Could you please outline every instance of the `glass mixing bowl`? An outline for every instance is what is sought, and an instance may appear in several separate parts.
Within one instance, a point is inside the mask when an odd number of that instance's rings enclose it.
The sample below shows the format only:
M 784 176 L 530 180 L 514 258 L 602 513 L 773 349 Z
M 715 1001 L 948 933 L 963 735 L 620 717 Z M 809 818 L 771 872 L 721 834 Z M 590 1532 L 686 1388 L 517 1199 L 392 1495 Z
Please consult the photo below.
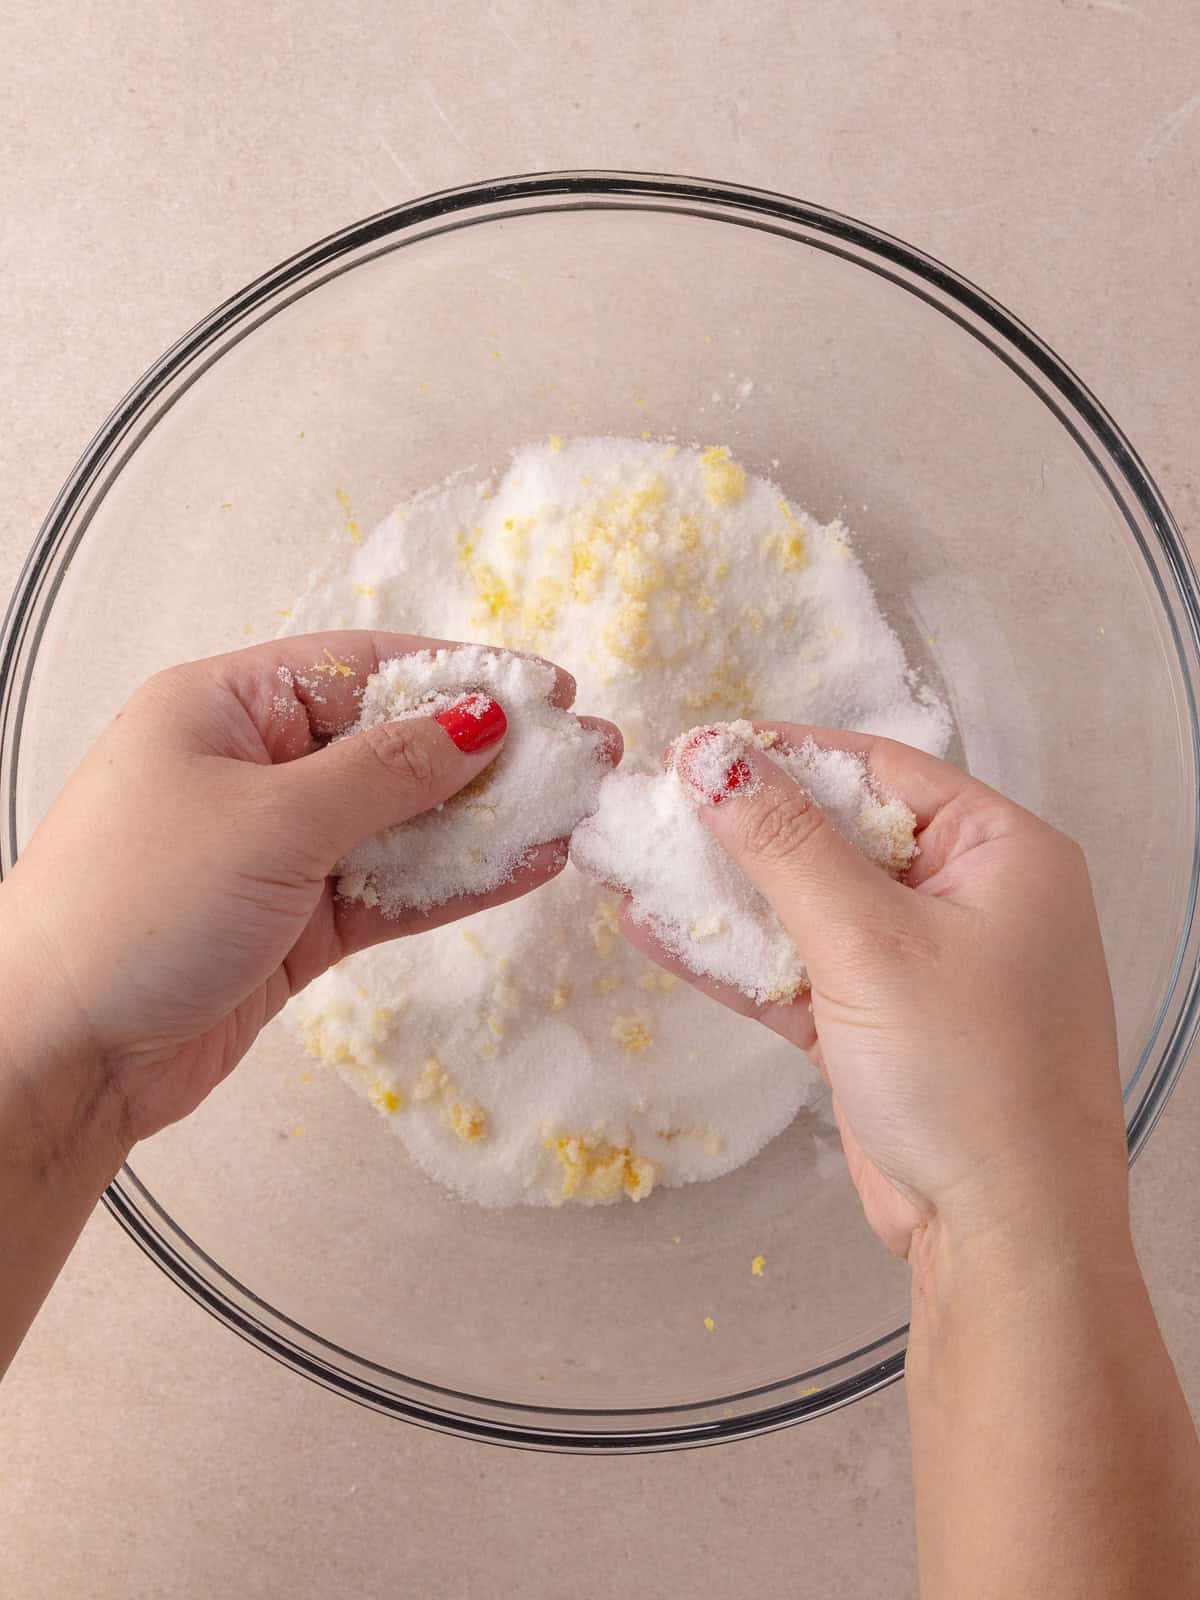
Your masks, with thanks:
M 553 433 L 663 434 L 726 445 L 824 519 L 841 514 L 911 660 L 946 693 L 966 766 L 1077 836 L 1092 863 L 1115 984 L 1131 1151 L 1137 1153 L 1162 1109 L 1196 1027 L 1197 603 L 1194 573 L 1163 501 L 1133 449 L 1079 380 L 1014 317 L 940 264 L 868 226 L 777 195 L 685 179 L 588 173 L 516 178 L 405 204 L 324 240 L 248 286 L 174 346 L 112 413 L 64 487 L 27 562 L 0 641 L 0 866 L 7 869 L 83 748 L 139 680 L 162 665 L 267 637 L 343 528 L 345 496 L 365 529 L 403 497 L 469 464 L 495 469 L 515 445 Z M 735 1175 L 613 1208 L 487 1212 L 454 1200 L 416 1172 L 386 1128 L 331 1075 L 312 1071 L 277 1025 L 195 1117 L 139 1147 L 106 1197 L 111 1211 L 172 1279 L 244 1338 L 301 1373 L 378 1411 L 483 1439 L 575 1450 L 657 1448 L 734 1438 L 828 1411 L 896 1379 L 903 1366 L 908 1278 L 866 1231 L 849 1181 L 809 1126 L 795 1126 Z

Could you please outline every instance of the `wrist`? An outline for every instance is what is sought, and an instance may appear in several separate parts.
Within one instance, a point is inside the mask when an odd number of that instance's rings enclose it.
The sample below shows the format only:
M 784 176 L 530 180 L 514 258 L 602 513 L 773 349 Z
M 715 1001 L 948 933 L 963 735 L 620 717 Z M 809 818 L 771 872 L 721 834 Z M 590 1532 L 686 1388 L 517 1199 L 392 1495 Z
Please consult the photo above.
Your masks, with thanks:
M 1127 1200 L 1127 1168 L 1116 1173 L 1100 1169 L 1088 1186 L 1090 1205 L 1047 1191 L 1023 1201 L 1015 1195 L 1006 1211 L 984 1220 L 939 1213 L 915 1233 L 909 1259 L 912 1276 L 912 1329 L 908 1362 L 910 1380 L 943 1375 L 956 1356 L 975 1366 L 988 1360 L 989 1351 L 1008 1353 L 1016 1339 L 1038 1339 L 1044 1329 L 1052 1340 L 1071 1328 L 1082 1338 L 1093 1320 L 1117 1314 L 1118 1308 L 1140 1297 L 1142 1281 L 1133 1246 Z
M 1115 1064 L 1111 1102 L 1088 1114 L 1075 1108 L 1070 1116 L 1042 1117 L 1037 1126 L 993 1142 L 994 1154 L 976 1160 L 969 1174 L 962 1174 L 937 1197 L 932 1223 L 915 1238 L 910 1260 L 915 1272 L 941 1270 L 952 1260 L 957 1270 L 1000 1275 L 1017 1285 L 1071 1261 L 1082 1267 L 1110 1257 L 1114 1251 L 1131 1252 L 1128 1154 Z
M 125 1134 L 125 1111 L 100 1050 L 68 993 L 34 920 L 26 915 L 15 883 L 10 879 L 0 886 L 0 990 L 7 1002 L 0 1018 L 0 1139 L 7 1157 L 22 1160 L 40 1174 L 58 1181 L 69 1173 L 100 1189 L 113 1177 L 128 1154 L 131 1142 Z

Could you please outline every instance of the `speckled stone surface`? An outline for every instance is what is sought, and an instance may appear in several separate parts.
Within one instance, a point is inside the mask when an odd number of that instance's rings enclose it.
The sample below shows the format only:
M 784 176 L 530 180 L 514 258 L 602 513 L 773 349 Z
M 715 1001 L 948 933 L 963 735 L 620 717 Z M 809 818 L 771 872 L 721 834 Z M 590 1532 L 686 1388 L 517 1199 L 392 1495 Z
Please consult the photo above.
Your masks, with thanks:
M 175 336 L 249 278 L 329 230 L 402 198 L 497 173 L 590 165 L 699 173 L 798 193 L 877 223 L 945 258 L 1017 311 L 1085 377 L 1133 437 L 1186 531 L 1200 530 L 1195 437 L 1200 321 L 1195 242 L 1200 230 L 1200 14 L 1188 0 L 1012 0 L 1003 7 L 939 0 L 763 0 L 758 6 L 494 1 L 263 5 L 5 4 L 0 5 L 0 349 L 0 592 L 6 593 L 57 485 L 108 408 Z M 420 1595 L 425 1600 L 522 1593 L 534 1600 L 581 1594 L 911 1598 L 916 1595 L 903 1389 L 898 1387 L 835 1417 L 760 1441 L 670 1457 L 585 1461 L 493 1451 L 388 1423 L 294 1378 L 232 1337 L 169 1287 L 104 1214 L 95 1218 L 0 1393 L 0 1594 L 19 1600 Z M 1192 1066 L 1134 1176 L 1137 1239 L 1157 1309 L 1192 1403 L 1200 1403 L 1200 1193 L 1193 1171 L 1200 1126 L 1200 1076 Z

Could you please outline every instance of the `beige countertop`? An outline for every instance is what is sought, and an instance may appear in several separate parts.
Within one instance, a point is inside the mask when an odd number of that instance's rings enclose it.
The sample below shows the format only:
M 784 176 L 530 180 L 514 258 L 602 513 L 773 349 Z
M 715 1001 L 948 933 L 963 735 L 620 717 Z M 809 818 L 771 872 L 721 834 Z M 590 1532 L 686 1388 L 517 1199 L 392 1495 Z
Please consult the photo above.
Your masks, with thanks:
M 1200 369 L 1200 184 L 1200 12 L 1187 0 L 886 0 L 634 5 L 627 0 L 469 0 L 459 5 L 313 0 L 255 6 L 196 0 L 166 7 L 0 3 L 0 203 L 4 272 L 0 293 L 0 595 L 7 592 L 57 486 L 110 406 L 174 337 L 249 278 L 333 228 L 418 193 L 501 173 L 588 165 L 701 174 L 789 191 L 883 225 L 975 277 L 1044 336 L 1107 402 L 1146 458 L 1186 532 L 1200 529 L 1194 410 Z M 833 1417 L 756 1442 L 660 1458 L 576 1460 L 490 1450 L 391 1423 L 303 1382 L 232 1337 L 173 1289 L 103 1213 L 95 1217 L 0 1394 L 0 1594 L 18 1600 L 308 1596 L 601 1595 L 914 1596 L 915 1586 L 903 1387 Z M 1200 1404 L 1200 1199 L 1193 1161 L 1200 1135 L 1200 1075 L 1192 1065 L 1133 1179 L 1138 1243 L 1157 1309 L 1193 1405 Z

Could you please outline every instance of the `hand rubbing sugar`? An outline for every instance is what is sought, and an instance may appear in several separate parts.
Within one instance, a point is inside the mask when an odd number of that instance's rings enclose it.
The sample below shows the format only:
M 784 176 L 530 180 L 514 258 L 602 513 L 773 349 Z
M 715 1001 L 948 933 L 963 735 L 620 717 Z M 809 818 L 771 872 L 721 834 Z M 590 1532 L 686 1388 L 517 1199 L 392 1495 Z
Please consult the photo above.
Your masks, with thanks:
M 510 879 L 535 846 L 568 836 L 581 818 L 594 808 L 603 773 L 605 736 L 551 702 L 557 676 L 546 663 L 512 654 L 466 646 L 401 656 L 383 663 L 365 684 L 359 718 L 347 737 L 381 723 L 433 715 L 480 691 L 498 701 L 508 717 L 508 734 L 498 756 L 473 782 L 442 805 L 361 843 L 338 866 L 342 897 L 379 906 L 387 915 L 439 905 L 456 895 L 487 893 Z
M 676 742 L 668 769 L 657 775 L 613 773 L 601 785 L 598 809 L 575 830 L 570 851 L 574 864 L 631 895 L 633 918 L 649 926 L 663 944 L 693 972 L 729 983 L 760 1003 L 792 999 L 807 983 L 803 960 L 774 911 L 710 834 L 700 815 L 706 795 L 720 795 L 731 767 L 742 757 L 747 743 L 755 742 L 814 798 L 830 821 L 861 851 L 893 874 L 905 870 L 915 852 L 913 812 L 900 800 L 881 796 L 874 790 L 864 759 L 847 751 L 822 749 L 809 739 L 796 750 L 771 745 L 771 735 L 756 734 L 750 722 L 740 721 L 693 731 Z M 754 790 L 746 767 L 747 788 L 734 792 L 728 803 L 739 804 Z M 679 752 L 686 750 L 690 779 L 679 773 Z M 695 743 L 701 731 L 711 736 Z

